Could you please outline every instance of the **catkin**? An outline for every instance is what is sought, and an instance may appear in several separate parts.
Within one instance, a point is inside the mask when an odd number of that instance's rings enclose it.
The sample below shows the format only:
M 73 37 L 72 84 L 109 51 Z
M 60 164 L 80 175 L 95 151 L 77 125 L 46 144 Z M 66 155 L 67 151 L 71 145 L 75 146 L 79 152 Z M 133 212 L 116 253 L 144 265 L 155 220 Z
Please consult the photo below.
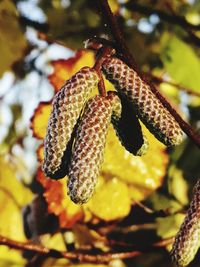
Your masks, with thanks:
M 127 66 L 124 62 L 117 58 L 107 58 L 103 64 L 103 70 L 105 74 L 107 79 L 113 83 L 120 94 L 125 95 L 127 99 L 131 102 L 138 116 L 143 122 L 146 126 L 155 136 L 155 137 L 166 145 L 169 146 L 177 145 L 181 143 L 183 134 L 181 129 L 179 125 L 174 118 L 169 112 L 162 104 L 159 99 L 155 96 L 151 90 L 149 85 L 144 82 L 135 71 Z
M 44 153 L 43 170 L 46 176 L 57 179 L 57 178 L 61 178 L 67 174 L 69 159 L 70 159 L 69 155 L 71 150 L 72 144 L 72 138 L 74 129 L 83 107 L 92 90 L 97 84 L 99 80 L 98 76 L 95 70 L 88 67 L 84 67 L 68 80 L 61 89 L 55 96 L 53 100 L 53 105 L 48 124 L 46 135 L 44 142 Z
M 103 161 L 103 157 L 105 144 L 109 125 L 111 120 L 112 110 L 112 106 L 111 102 L 108 97 L 98 95 L 88 101 L 80 122 L 77 133 L 77 137 L 73 148 L 71 162 L 69 167 L 68 184 L 68 193 L 73 201 L 78 204 L 82 204 L 88 201 L 92 195 L 99 175 L 100 167 Z
M 120 97 L 116 92 L 109 92 L 110 97 L 112 97 L 113 104 L 112 123 L 113 125 L 117 135 L 121 143 L 125 148 L 128 151 L 134 155 L 138 156 L 142 156 L 143 155 L 147 152 L 148 148 L 148 142 L 146 137 L 142 132 L 141 126 L 137 117 L 135 114 L 135 111 L 128 101 L 124 97 Z
M 176 236 L 175 239 L 171 253 L 171 256 L 173 261 L 177 266 L 182 267 L 187 266 L 194 258 L 200 246 L 200 181 L 199 179 L 195 186 L 193 192 L 193 197 L 188 210 L 185 218 L 181 226 L 179 231 Z

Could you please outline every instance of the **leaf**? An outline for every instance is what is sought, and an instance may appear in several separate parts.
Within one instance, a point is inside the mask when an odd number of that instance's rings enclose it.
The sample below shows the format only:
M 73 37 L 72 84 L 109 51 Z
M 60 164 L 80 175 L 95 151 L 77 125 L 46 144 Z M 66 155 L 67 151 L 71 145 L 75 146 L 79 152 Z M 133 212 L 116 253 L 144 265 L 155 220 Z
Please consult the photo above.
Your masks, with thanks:
M 73 228 L 73 233 L 75 237 L 76 242 L 76 246 L 78 247 L 82 247 L 90 245 L 90 246 L 94 246 L 96 242 L 97 246 L 99 241 L 102 242 L 102 235 L 98 233 L 98 232 L 94 230 L 89 228 L 87 225 L 81 224 L 75 224 Z
M 17 175 L 16 171 L 15 166 L 2 156 L 0 158 L 0 171 L 1 169 L 0 176 L 0 221 L 1 219 L 0 228 L 0 234 L 12 239 L 20 241 L 26 241 L 23 229 L 23 223 L 22 219 L 21 208 L 32 200 L 32 193 L 20 183 L 17 179 Z M 10 261 L 10 265 L 13 261 L 13 266 L 20 266 L 24 261 L 22 257 L 20 252 L 13 250 L 8 249 L 7 247 L 1 246 L 0 249 L 0 259 L 3 264 L 8 264 Z
M 33 136 L 37 138 L 38 139 L 42 139 L 45 137 L 46 131 L 47 126 L 49 117 L 50 116 L 51 108 L 52 108 L 50 103 L 46 102 L 41 102 L 37 108 L 36 109 L 34 113 L 34 114 L 31 119 L 31 123 L 30 128 L 31 128 L 33 132 Z
M 117 0 L 109 0 L 108 2 L 111 9 L 113 13 L 117 13 L 119 10 L 119 4 Z
M 166 172 L 166 168 L 168 161 L 168 155 L 166 154 L 164 145 L 162 144 L 151 134 L 143 126 L 143 130 L 149 141 L 150 145 L 149 150 L 147 154 L 141 157 L 136 157 L 126 151 L 124 147 L 120 143 L 113 130 L 111 128 L 108 134 L 106 148 L 105 152 L 104 163 L 102 167 L 102 173 L 110 177 L 116 177 L 129 185 L 129 193 L 132 199 L 139 201 L 146 198 L 149 194 L 158 188 L 162 183 L 163 178 Z
M 173 215 L 163 218 L 158 218 L 156 219 L 157 223 L 157 234 L 164 239 L 167 238 L 169 238 L 175 236 L 179 229 L 181 224 L 182 223 L 185 216 L 184 214 L 175 214 L 177 215 Z
M 26 261 L 21 254 L 22 253 L 18 251 L 13 249 L 12 250 L 6 246 L 1 246 L 0 249 L 0 261 L 1 267 L 24 267 L 26 263 Z
M 81 207 L 77 205 L 72 202 L 67 194 L 66 179 L 66 178 L 63 179 L 58 181 L 52 180 L 46 177 L 43 172 L 39 168 L 38 170 L 36 180 L 42 185 L 44 189 L 44 193 L 43 194 L 48 205 L 48 212 L 58 216 L 60 227 L 67 228 L 68 228 L 72 227 L 74 223 L 83 219 L 83 211 Z
M 53 235 L 47 234 L 45 234 L 40 236 L 40 241 L 43 246 L 49 248 L 49 249 L 53 249 L 63 251 L 67 250 L 66 249 L 66 248 L 62 234 L 60 232 Z
M 168 183 L 169 193 L 175 196 L 175 197 L 180 203 L 184 205 L 188 204 L 188 185 L 186 181 L 183 176 L 183 172 L 179 169 L 175 167 L 177 166 L 171 165 L 169 171 L 169 176 Z
M 6 191 L 8 193 L 7 197 L 19 206 L 21 206 L 25 205 L 31 201 L 33 197 L 31 191 L 27 189 L 24 185 L 17 180 L 17 167 L 13 164 L 7 159 L 2 156 L 0 156 L 0 170 L 1 168 L 0 177 L 0 186 L 3 193 L 4 191 L 4 195 L 6 195 Z
M 158 211 L 163 210 L 161 211 L 166 211 L 170 214 L 173 214 L 181 210 L 183 207 L 180 203 L 174 200 L 169 198 L 170 197 L 164 196 L 164 195 L 157 192 L 156 192 L 150 196 L 148 200 L 151 204 L 153 208 L 153 210 Z
M 42 144 L 40 145 L 39 145 L 36 152 L 37 154 L 37 158 L 40 163 L 43 161 L 44 157 L 44 145 Z
M 1 56 L 0 73 L 0 77 L 7 70 L 11 69 L 12 65 L 17 61 L 21 59 L 24 54 L 25 50 L 27 47 L 27 42 L 20 28 L 19 22 L 18 21 L 17 12 L 15 6 L 12 1 L 8 0 L 4 0 L 0 1 L 0 46 Z
M 99 181 L 101 179 L 103 180 L 99 182 L 99 186 L 97 187 L 96 192 L 92 198 L 89 202 L 87 206 L 94 215 L 106 221 L 114 220 L 122 218 L 128 215 L 130 211 L 131 205 L 131 201 L 129 195 L 128 188 L 127 184 L 114 177 L 107 180 L 99 177 Z
M 74 57 L 72 57 L 66 60 L 64 59 L 53 61 L 51 63 L 54 68 L 54 72 L 48 77 L 50 82 L 54 86 L 55 90 L 56 91 L 60 90 L 66 80 L 68 80 L 74 74 L 79 71 L 82 67 L 87 66 L 92 67 L 94 63 L 94 54 L 93 52 L 89 52 L 85 50 L 79 50 Z
M 163 37 L 162 54 L 161 56 L 165 67 L 170 76 L 178 83 L 182 84 L 183 86 L 188 87 L 192 89 L 196 92 L 199 92 L 200 82 L 200 63 L 199 59 L 197 55 L 191 47 L 176 37 L 171 35 Z

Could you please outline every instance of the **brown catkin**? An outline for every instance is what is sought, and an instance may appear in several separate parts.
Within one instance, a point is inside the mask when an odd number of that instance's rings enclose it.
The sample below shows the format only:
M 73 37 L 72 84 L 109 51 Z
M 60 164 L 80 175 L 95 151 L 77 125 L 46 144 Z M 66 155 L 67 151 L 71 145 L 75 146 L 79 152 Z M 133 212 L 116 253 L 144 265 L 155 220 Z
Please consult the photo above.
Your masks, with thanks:
M 72 78 L 67 81 L 61 89 L 54 97 L 53 101 L 53 105 L 48 124 L 46 135 L 44 142 L 44 153 L 43 170 L 46 176 L 57 179 L 57 178 L 61 178 L 67 174 L 69 158 L 68 152 L 70 153 L 72 142 L 71 137 L 80 114 L 83 107 L 92 90 L 97 84 L 99 80 L 98 76 L 95 70 L 88 67 L 84 67 L 75 74 Z
M 108 129 L 111 120 L 112 110 L 112 106 L 111 102 L 108 97 L 98 95 L 88 101 L 80 122 L 77 133 L 77 137 L 73 148 L 71 162 L 69 167 L 68 184 L 68 193 L 73 201 L 78 204 L 82 204 L 88 201 L 92 195 L 96 184 L 103 158 L 104 151 Z
M 113 83 L 120 94 L 125 95 L 127 99 L 131 102 L 138 116 L 143 122 L 146 126 L 155 136 L 159 140 L 168 146 L 179 145 L 182 141 L 183 133 L 179 125 L 174 118 L 169 112 L 162 104 L 159 99 L 155 96 L 151 90 L 149 85 L 144 82 L 135 71 L 127 66 L 124 62 L 117 58 L 107 58 L 103 64 L 103 70 L 108 80 Z
M 193 192 L 193 197 L 186 215 L 184 220 L 181 226 L 179 231 L 176 236 L 175 239 L 171 253 L 171 256 L 173 261 L 177 266 L 182 267 L 187 266 L 194 258 L 200 246 L 200 181 L 199 179 L 195 186 Z
M 115 92 L 108 92 L 109 94 L 112 98 L 113 104 L 114 102 L 113 107 L 112 120 L 111 120 L 117 135 L 121 143 L 125 148 L 128 151 L 134 155 L 138 156 L 142 156 L 143 155 L 147 152 L 148 148 L 148 143 L 147 138 L 143 135 L 142 131 L 141 126 L 133 108 L 133 106 L 128 102 L 126 98 L 122 97 L 118 94 Z

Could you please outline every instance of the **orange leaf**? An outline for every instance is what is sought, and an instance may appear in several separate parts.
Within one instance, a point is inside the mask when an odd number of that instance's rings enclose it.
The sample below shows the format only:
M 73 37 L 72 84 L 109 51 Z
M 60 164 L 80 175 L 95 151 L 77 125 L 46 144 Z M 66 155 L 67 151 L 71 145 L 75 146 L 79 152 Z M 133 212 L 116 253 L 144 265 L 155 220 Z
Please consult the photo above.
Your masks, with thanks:
M 34 114 L 31 119 L 31 123 L 30 128 L 31 128 L 33 132 L 33 136 L 37 138 L 38 139 L 42 139 L 45 137 L 47 125 L 51 110 L 51 103 L 47 102 L 41 102 L 37 108 L 36 109 L 34 113 Z
M 57 181 L 50 179 L 44 175 L 44 174 L 41 169 L 38 169 L 36 180 L 43 186 L 44 190 L 44 191 L 43 195 L 48 205 L 48 212 L 58 216 L 60 227 L 67 228 L 72 227 L 74 223 L 83 219 L 83 211 L 81 207 L 74 204 L 69 198 L 66 191 L 66 179 L 64 179 Z
M 94 64 L 94 53 L 86 50 L 79 50 L 74 57 L 70 58 L 66 60 L 62 59 L 54 61 L 52 61 L 52 65 L 54 68 L 54 72 L 50 75 L 48 76 L 49 80 L 55 89 L 55 91 L 58 91 L 63 86 L 64 82 L 81 69 L 82 67 L 87 66 L 92 67 Z
M 36 153 L 37 153 L 37 158 L 40 163 L 42 163 L 42 162 L 44 158 L 44 146 L 42 143 L 40 146 L 39 144 L 39 148 L 38 146 Z

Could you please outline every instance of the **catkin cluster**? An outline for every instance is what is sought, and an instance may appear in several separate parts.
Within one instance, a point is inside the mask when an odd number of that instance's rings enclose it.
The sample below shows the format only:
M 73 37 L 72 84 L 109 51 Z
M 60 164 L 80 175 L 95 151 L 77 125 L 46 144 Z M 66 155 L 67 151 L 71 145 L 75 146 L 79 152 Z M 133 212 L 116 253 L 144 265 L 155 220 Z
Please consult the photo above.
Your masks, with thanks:
M 112 123 L 121 143 L 127 151 L 137 156 L 141 156 L 145 154 L 148 148 L 148 142 L 141 129 L 139 118 L 143 121 L 149 130 L 161 141 L 167 145 L 175 145 L 180 143 L 182 139 L 182 132 L 179 126 L 175 120 L 163 106 L 152 92 L 147 84 L 141 80 L 137 73 L 120 60 L 112 57 L 106 59 L 102 65 L 102 69 L 107 77 L 115 86 L 118 92 L 108 92 L 106 96 L 97 95 L 90 99 L 89 98 L 93 88 L 96 87 L 99 81 L 99 76 L 95 68 L 84 67 L 65 83 L 59 92 L 54 97 L 46 134 L 44 142 L 44 155 L 43 170 L 45 175 L 54 179 L 58 179 L 68 175 L 68 193 L 72 200 L 76 203 L 82 204 L 88 201 L 94 192 L 103 158 L 106 137 L 109 125 Z
M 200 246 L 200 181 L 199 179 L 195 186 L 193 192 L 193 197 L 186 215 L 184 220 L 181 226 L 179 231 L 176 236 L 175 239 L 171 253 L 171 256 L 174 263 L 179 267 L 183 267 L 188 265 L 194 258 Z

